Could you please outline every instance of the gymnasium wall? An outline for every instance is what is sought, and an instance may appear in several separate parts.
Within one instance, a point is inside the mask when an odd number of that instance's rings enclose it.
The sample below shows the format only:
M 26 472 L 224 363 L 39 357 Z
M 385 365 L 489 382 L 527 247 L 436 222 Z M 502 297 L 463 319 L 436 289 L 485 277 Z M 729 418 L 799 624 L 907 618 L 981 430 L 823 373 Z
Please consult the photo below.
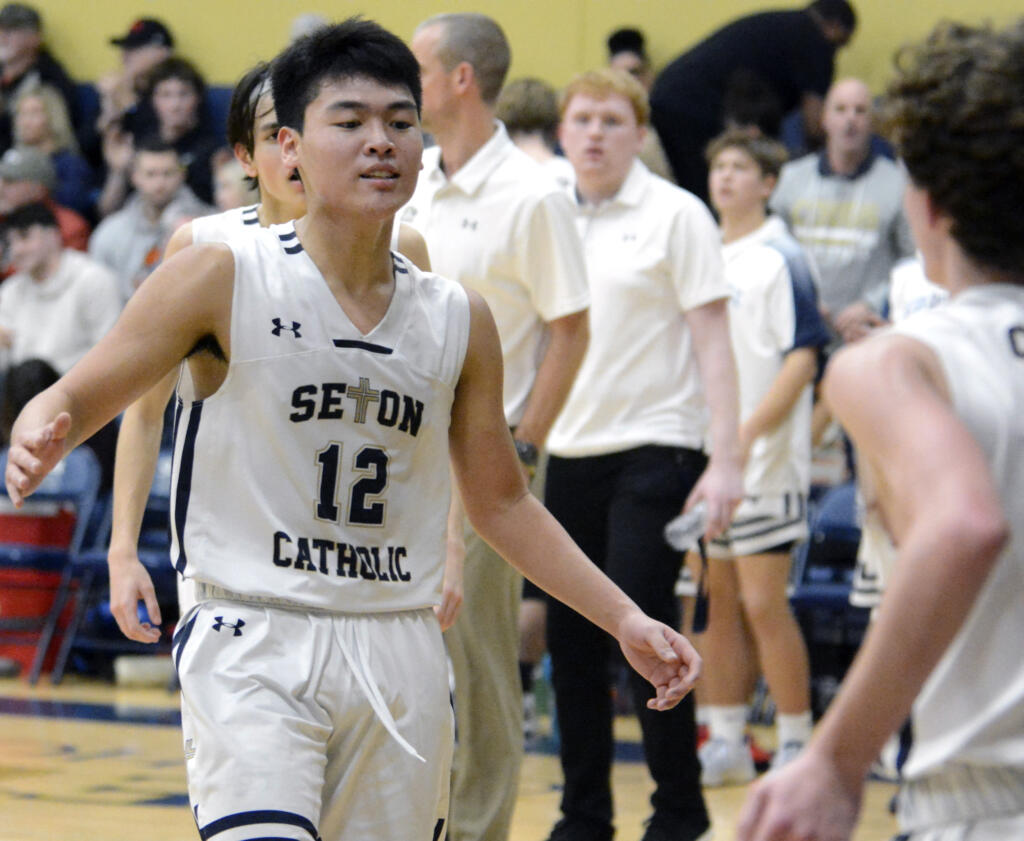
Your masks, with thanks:
M 43 14 L 46 39 L 54 52 L 77 80 L 93 80 L 118 63 L 118 50 L 109 45 L 109 38 L 123 33 L 134 18 L 144 16 L 161 18 L 176 36 L 179 52 L 194 61 L 212 84 L 230 84 L 255 60 L 271 57 L 286 43 L 292 19 L 305 12 L 317 12 L 335 19 L 362 12 L 408 39 L 418 22 L 430 15 L 448 11 L 480 11 L 497 18 L 510 38 L 514 57 L 511 76 L 536 75 L 560 87 L 575 73 L 604 62 L 604 38 L 612 29 L 631 24 L 646 31 L 651 57 L 658 68 L 686 47 L 729 20 L 755 10 L 802 6 L 804 2 L 752 0 L 378 0 L 135 0 L 96 0 L 90 3 L 61 0 L 29 0 Z M 894 50 L 902 43 L 925 34 L 934 22 L 944 17 L 973 22 L 991 20 L 1000 24 L 1022 14 L 1020 0 L 854 0 L 861 22 L 852 44 L 840 53 L 838 73 L 863 77 L 876 93 L 884 87 Z

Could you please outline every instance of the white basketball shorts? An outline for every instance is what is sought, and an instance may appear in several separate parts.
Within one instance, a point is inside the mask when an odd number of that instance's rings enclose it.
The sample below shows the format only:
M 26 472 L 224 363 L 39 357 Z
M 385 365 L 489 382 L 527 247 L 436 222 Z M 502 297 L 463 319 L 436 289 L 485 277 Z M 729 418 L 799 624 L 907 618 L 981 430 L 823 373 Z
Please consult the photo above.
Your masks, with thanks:
M 257 838 L 298 839 L 302 841 L 431 841 L 441 835 L 447 813 L 453 727 L 442 636 L 431 609 L 381 614 L 336 614 L 255 602 L 200 583 L 198 605 L 184 618 L 175 637 L 174 656 L 181 684 L 183 733 L 190 802 L 203 841 L 240 841 Z

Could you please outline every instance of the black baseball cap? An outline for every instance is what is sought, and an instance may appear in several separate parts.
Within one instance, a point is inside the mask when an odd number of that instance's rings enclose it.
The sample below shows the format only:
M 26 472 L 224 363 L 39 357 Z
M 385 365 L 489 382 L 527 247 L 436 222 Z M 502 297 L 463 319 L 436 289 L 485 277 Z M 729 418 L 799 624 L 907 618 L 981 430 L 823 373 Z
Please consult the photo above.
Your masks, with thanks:
M 41 28 L 41 19 L 39 13 L 31 7 L 20 3 L 9 3 L 0 8 L 0 29 L 8 30 L 29 29 L 39 32 Z
M 164 24 L 155 19 L 139 19 L 133 23 L 126 34 L 122 36 L 111 38 L 111 43 L 123 49 L 131 49 L 146 46 L 164 46 L 173 49 L 174 43 L 170 32 Z

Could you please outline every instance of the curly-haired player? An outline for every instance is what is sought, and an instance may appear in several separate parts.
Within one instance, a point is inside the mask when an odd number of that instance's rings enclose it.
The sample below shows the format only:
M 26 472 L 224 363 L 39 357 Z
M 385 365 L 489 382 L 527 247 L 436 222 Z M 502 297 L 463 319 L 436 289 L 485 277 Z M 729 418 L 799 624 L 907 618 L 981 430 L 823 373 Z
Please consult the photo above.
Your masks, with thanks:
M 876 621 L 841 690 L 802 757 L 754 786 L 741 819 L 739 837 L 745 841 L 848 838 L 856 821 L 865 773 L 884 742 L 910 712 L 912 738 L 904 743 L 898 814 L 905 838 L 913 841 L 992 840 L 1024 837 L 1024 662 L 1019 644 L 1024 633 L 1024 471 L 1020 452 L 1024 433 L 1024 219 L 1019 210 L 1024 202 L 1024 20 L 1002 31 L 942 23 L 923 44 L 901 53 L 888 101 L 888 121 L 911 178 L 904 204 L 929 278 L 950 291 L 950 303 L 914 315 L 889 330 L 841 352 L 831 364 L 824 395 L 858 447 L 862 472 L 871 482 L 866 527 L 890 538 L 885 595 Z

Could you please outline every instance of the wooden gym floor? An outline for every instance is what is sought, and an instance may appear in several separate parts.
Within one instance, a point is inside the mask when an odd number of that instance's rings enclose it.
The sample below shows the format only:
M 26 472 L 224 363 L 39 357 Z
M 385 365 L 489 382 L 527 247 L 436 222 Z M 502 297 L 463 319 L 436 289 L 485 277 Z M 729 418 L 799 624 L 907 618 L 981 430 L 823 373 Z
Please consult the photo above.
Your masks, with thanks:
M 44 678 L 35 689 L 18 679 L 0 679 L 0 841 L 190 841 L 198 837 L 188 809 L 177 715 L 177 696 L 160 689 L 126 689 L 70 675 L 61 687 L 51 687 Z M 544 752 L 529 752 L 524 763 L 511 841 L 543 841 L 557 817 L 560 774 L 556 757 Z M 638 841 L 652 786 L 639 756 L 636 720 L 624 717 L 617 722 L 618 749 L 623 758 L 616 762 L 614 776 L 618 829 L 615 841 Z M 861 824 L 854 841 L 888 841 L 897 829 L 886 808 L 895 788 L 890 784 L 872 783 L 868 786 Z M 742 786 L 707 791 L 718 841 L 730 841 L 745 790 Z

